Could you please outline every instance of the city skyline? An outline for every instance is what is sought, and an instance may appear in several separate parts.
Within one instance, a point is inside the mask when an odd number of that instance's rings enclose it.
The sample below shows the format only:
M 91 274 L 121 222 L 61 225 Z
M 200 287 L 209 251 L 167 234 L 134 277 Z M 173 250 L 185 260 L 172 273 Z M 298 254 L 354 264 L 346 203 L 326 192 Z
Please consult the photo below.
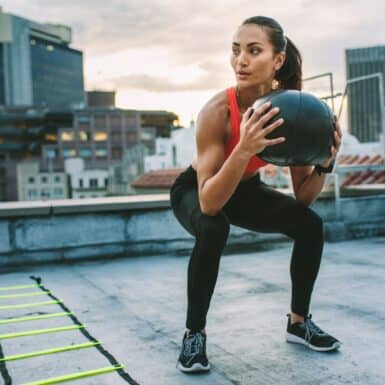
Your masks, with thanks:
M 232 35 L 239 24 L 247 17 L 260 14 L 275 18 L 282 26 L 286 35 L 292 39 L 302 53 L 304 77 L 326 72 L 333 72 L 337 91 L 342 89 L 345 79 L 344 49 L 354 47 L 380 45 L 385 43 L 384 34 L 385 28 L 381 21 L 385 5 L 378 1 L 344 1 L 336 4 L 326 0 L 320 4 L 313 1 L 297 1 L 290 3 L 290 9 L 281 1 L 270 4 L 266 1 L 258 2 L 258 7 L 251 1 L 214 1 L 206 6 L 203 1 L 185 2 L 151 0 L 144 5 L 138 1 L 109 1 L 108 6 L 100 1 L 85 0 L 80 3 L 37 0 L 33 4 L 24 0 L 14 1 L 2 0 L 0 4 L 5 12 L 41 22 L 68 24 L 73 30 L 73 46 L 84 51 L 84 70 L 86 89 L 115 89 L 117 106 L 124 108 L 149 109 L 163 109 L 174 112 L 180 116 L 182 124 L 188 125 L 190 118 L 195 118 L 203 104 L 218 91 L 236 82 L 229 63 Z M 317 85 L 321 88 L 328 85 L 326 81 Z

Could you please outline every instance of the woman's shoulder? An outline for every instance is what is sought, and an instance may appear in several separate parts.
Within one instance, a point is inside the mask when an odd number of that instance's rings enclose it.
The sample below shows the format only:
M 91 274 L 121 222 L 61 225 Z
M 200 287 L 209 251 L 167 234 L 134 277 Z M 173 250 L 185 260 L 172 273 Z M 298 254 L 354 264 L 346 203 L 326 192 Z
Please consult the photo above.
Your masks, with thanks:
M 213 123 L 217 123 L 221 125 L 227 123 L 229 116 L 229 109 L 227 95 L 226 90 L 221 90 L 212 96 L 203 106 L 200 111 L 198 116 L 198 120 L 203 120 L 206 122 L 208 120 Z

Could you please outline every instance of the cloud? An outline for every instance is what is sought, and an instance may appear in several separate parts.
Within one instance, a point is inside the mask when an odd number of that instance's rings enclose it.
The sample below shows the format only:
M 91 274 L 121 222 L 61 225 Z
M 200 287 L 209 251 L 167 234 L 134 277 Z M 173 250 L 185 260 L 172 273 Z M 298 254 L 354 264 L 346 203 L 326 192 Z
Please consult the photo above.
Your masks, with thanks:
M 308 76 L 323 72 L 333 71 L 341 88 L 344 81 L 344 48 L 349 47 L 385 44 L 385 25 L 382 20 L 385 13 L 385 2 L 377 0 L 360 1 L 356 0 L 345 0 L 337 2 L 330 0 L 292 0 L 289 5 L 285 0 L 268 1 L 242 0 L 193 0 L 109 0 L 108 2 L 99 0 L 66 1 L 52 0 L 1 0 L 4 10 L 42 22 L 46 21 L 67 24 L 73 28 L 74 46 L 83 50 L 86 59 L 109 55 L 129 49 L 161 47 L 167 51 L 174 64 L 182 66 L 193 63 L 201 68 L 203 72 L 199 78 L 181 83 L 171 80 L 167 74 L 160 76 L 150 73 L 140 71 L 140 57 L 136 58 L 138 71 L 134 73 L 128 72 L 118 77 L 113 77 L 107 73 L 100 80 L 114 83 L 118 87 L 132 87 L 160 92 L 164 90 L 206 89 L 222 87 L 229 78 L 229 56 L 232 36 L 236 28 L 245 18 L 260 14 L 276 18 L 282 26 L 285 32 L 294 42 L 302 52 L 304 63 L 304 75 Z
M 139 90 L 153 92 L 167 92 L 190 91 L 205 91 L 209 89 L 218 89 L 220 88 L 229 81 L 230 72 L 224 70 L 222 63 L 212 62 L 204 62 L 199 65 L 202 71 L 201 75 L 192 81 L 176 82 L 171 80 L 167 77 L 153 76 L 146 74 L 134 74 L 113 78 L 108 80 L 109 87 L 131 90 Z

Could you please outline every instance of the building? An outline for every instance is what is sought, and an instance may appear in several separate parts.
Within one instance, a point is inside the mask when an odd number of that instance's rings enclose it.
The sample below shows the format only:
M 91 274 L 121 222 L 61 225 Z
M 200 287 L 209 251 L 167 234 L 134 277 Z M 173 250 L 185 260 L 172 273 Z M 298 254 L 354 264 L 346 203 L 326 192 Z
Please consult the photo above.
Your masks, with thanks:
M 157 170 L 161 169 L 172 168 L 176 166 L 175 157 L 174 159 L 172 155 L 176 153 L 176 148 L 171 138 L 155 138 L 155 154 L 145 156 L 144 163 L 144 171 L 147 172 L 153 170 Z
M 115 106 L 115 91 L 107 91 L 96 90 L 92 91 L 88 91 L 86 92 L 87 98 L 87 106 L 89 107 L 114 108 Z
M 171 133 L 176 127 L 180 127 L 179 118 L 175 113 L 158 110 L 141 110 L 141 123 L 140 121 L 142 127 L 151 127 L 155 128 L 155 137 L 170 137 Z
M 69 196 L 69 190 L 67 174 L 63 172 L 41 172 L 39 168 L 39 161 L 35 160 L 30 161 L 23 161 L 17 164 L 17 176 L 18 200 L 23 201 L 43 200 L 54 199 L 67 199 Z
M 42 24 L 10 14 L 5 13 L 0 9 L 0 105 L 11 106 L 41 106 L 53 108 L 79 106 L 84 105 L 85 100 L 83 78 L 83 56 L 81 51 L 71 48 L 71 28 L 67 26 L 46 23 Z
M 86 169 L 107 169 L 112 165 L 120 164 L 123 159 L 125 151 L 131 147 L 141 142 L 148 146 L 149 151 L 153 149 L 155 145 L 155 128 L 149 127 L 141 127 L 140 123 L 141 119 L 141 111 L 103 108 L 86 108 L 79 110 L 75 110 L 73 114 L 73 120 L 70 126 L 60 128 L 57 133 L 56 142 L 42 147 L 42 166 L 48 168 L 50 163 L 54 169 L 63 169 L 65 159 L 79 157 L 84 159 Z
M 133 146 L 126 150 L 123 161 L 122 163 L 109 167 L 109 181 L 108 192 L 110 196 L 123 195 L 131 195 L 136 193 L 136 191 L 131 185 L 138 177 L 144 174 L 144 163 L 148 149 L 141 143 Z
M 155 149 L 155 154 L 145 156 L 145 172 L 153 170 L 164 169 L 176 167 L 184 167 L 188 166 L 196 155 L 195 130 L 194 122 L 192 120 L 189 127 L 176 129 L 172 131 L 171 138 L 156 138 Z
M 373 78 L 355 82 L 349 85 L 348 92 L 348 122 L 349 132 L 358 138 L 359 142 L 374 142 L 379 140 L 383 130 L 381 122 L 381 109 L 378 78 Z M 370 47 L 349 49 L 345 49 L 346 73 L 346 79 L 350 79 L 379 72 L 383 74 L 383 81 L 385 84 L 385 46 L 374 46 Z
M 85 169 L 101 169 L 108 170 L 110 166 L 121 165 L 124 160 L 124 152 L 142 143 L 146 150 L 140 152 L 141 156 L 154 153 L 157 128 L 141 125 L 149 111 L 127 110 L 112 108 L 86 108 L 74 110 L 68 109 L 53 109 L 29 107 L 0 107 L 0 201 L 13 201 L 18 199 L 16 170 L 16 166 L 19 161 L 27 159 L 40 160 L 40 171 L 63 171 L 65 159 L 81 157 L 85 162 Z M 171 132 L 170 123 L 175 121 L 175 114 L 165 111 L 160 111 L 156 114 L 150 110 L 152 121 L 156 116 L 167 125 L 162 128 Z M 135 162 L 144 162 L 135 158 Z M 158 121 L 157 126 L 162 127 Z M 134 173 L 135 178 L 139 175 Z
M 84 160 L 80 158 L 65 159 L 65 172 L 69 175 L 71 194 L 71 198 L 75 199 L 82 198 L 93 198 L 106 196 L 108 189 L 108 171 L 104 169 L 98 169 L 86 170 Z
M 23 160 L 40 160 L 41 154 L 41 147 L 46 144 L 55 143 L 57 138 L 57 132 L 59 127 L 67 127 L 72 124 L 73 116 L 72 112 L 68 110 L 52 110 L 32 108 L 10 107 L 8 108 L 0 108 L 0 201 L 16 201 L 19 195 L 17 185 L 17 163 Z M 47 164 L 44 171 L 53 170 Z M 44 165 L 40 165 L 39 169 L 44 169 Z M 55 170 L 62 171 L 63 168 Z

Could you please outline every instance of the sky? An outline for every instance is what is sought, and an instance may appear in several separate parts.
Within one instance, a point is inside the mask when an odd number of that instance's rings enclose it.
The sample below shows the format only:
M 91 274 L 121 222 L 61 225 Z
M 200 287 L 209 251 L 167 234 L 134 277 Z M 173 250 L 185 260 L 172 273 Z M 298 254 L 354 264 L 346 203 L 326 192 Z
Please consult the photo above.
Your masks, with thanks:
M 191 118 L 196 118 L 204 103 L 220 90 L 235 84 L 235 77 L 230 65 L 231 43 L 234 32 L 243 20 L 251 16 L 262 15 L 272 17 L 280 23 L 285 33 L 300 50 L 303 60 L 303 76 L 307 77 L 327 72 L 333 72 L 336 91 L 343 91 L 345 79 L 344 49 L 385 44 L 385 2 L 377 0 L 342 0 L 336 1 L 288 0 L 196 0 L 192 1 L 180 0 L 65 0 L 0 0 L 3 11 L 40 22 L 60 23 L 71 26 L 73 35 L 73 47 L 83 51 L 85 84 L 87 90 L 98 89 L 116 90 L 117 104 L 121 108 L 169 110 L 179 115 L 182 124 L 188 125 Z M 305 89 L 323 96 L 329 94 L 327 77 L 317 81 L 305 83 Z

